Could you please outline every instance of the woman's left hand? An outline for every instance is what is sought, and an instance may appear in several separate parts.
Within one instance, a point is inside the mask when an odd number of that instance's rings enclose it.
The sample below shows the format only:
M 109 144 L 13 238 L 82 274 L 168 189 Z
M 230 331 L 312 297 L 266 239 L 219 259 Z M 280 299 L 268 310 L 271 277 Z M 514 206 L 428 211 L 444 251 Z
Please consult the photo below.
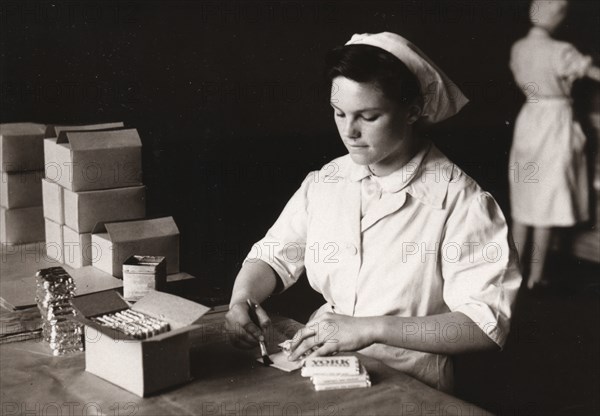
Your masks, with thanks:
M 354 317 L 330 313 L 326 313 L 311 321 L 294 335 L 291 346 L 291 352 L 289 359 L 292 361 L 296 360 L 308 352 L 315 348 L 317 349 L 310 355 L 317 356 L 324 356 L 333 354 L 344 351 L 355 351 L 367 347 L 373 343 L 373 338 L 372 333 L 374 328 L 370 318 Z

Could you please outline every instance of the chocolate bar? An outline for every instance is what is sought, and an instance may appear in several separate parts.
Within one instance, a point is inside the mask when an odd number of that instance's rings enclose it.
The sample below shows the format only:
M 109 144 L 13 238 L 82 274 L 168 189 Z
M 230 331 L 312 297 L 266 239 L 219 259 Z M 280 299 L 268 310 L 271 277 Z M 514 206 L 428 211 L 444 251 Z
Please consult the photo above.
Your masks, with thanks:
M 131 336 L 136 339 L 146 339 L 169 331 L 170 327 L 169 323 L 155 318 L 137 311 L 127 309 L 125 310 L 90 318 L 95 322 L 101 325 L 106 326 L 121 332 L 126 335 Z
M 49 343 L 54 355 L 60 355 L 83 350 L 82 335 L 83 337 L 82 325 L 71 319 L 75 314 L 70 302 L 74 296 L 76 287 L 71 276 L 61 267 L 54 267 L 39 270 L 36 274 L 36 301 L 42 317 L 42 335 L 44 340 Z

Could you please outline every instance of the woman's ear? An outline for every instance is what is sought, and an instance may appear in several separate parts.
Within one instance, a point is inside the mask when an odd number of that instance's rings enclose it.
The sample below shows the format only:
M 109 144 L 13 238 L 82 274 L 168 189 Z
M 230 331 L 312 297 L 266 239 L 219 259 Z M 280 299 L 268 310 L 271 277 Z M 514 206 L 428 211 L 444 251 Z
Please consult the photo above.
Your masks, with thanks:
M 407 122 L 409 125 L 415 123 L 421 116 L 422 110 L 420 106 L 416 104 L 412 104 L 414 105 L 409 106 L 407 114 Z

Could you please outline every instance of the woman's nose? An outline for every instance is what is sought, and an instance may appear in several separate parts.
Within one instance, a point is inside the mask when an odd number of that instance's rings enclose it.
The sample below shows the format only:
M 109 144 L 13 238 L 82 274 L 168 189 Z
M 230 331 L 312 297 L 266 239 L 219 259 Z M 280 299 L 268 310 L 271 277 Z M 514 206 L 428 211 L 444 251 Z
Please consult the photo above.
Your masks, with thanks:
M 351 139 L 354 138 L 359 138 L 361 133 L 359 128 L 357 125 L 356 121 L 349 118 L 348 118 L 345 123 L 343 128 L 343 132 L 342 132 L 344 136 Z

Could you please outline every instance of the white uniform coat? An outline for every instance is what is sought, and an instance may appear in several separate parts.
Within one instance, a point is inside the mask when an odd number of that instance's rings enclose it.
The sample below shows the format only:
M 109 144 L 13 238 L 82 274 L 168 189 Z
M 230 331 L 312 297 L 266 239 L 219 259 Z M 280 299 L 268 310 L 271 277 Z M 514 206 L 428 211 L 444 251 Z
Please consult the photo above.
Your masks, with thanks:
M 571 44 L 553 39 L 544 29 L 533 27 L 526 37 L 516 42 L 512 48 L 510 66 L 516 81 L 523 90 L 527 100 L 516 120 L 513 143 L 510 155 L 509 176 L 512 216 L 514 220 L 527 225 L 543 227 L 570 226 L 588 219 L 588 187 L 585 148 L 585 137 L 580 125 L 574 118 L 570 95 L 573 82 L 577 79 L 584 77 L 592 62 L 591 58 L 580 54 Z
M 361 220 L 361 193 L 369 192 L 362 184 L 369 179 L 370 173 L 366 167 L 355 164 L 348 155 L 335 159 L 320 170 L 309 174 L 264 238 L 254 245 L 245 261 L 264 260 L 277 272 L 286 288 L 293 285 L 305 269 L 311 286 L 323 295 L 326 302 L 314 315 L 327 311 L 356 317 L 390 315 L 407 317 L 424 316 L 456 311 L 464 312 L 501 347 L 506 340 L 513 303 L 521 282 L 515 252 L 509 242 L 509 233 L 505 219 L 495 200 L 431 144 L 404 167 L 379 181 L 382 187 L 381 198 L 372 205 Z M 446 356 L 419 352 L 375 343 L 362 351 L 441 390 L 451 391 L 453 378 L 451 360 Z M 455 324 L 445 328 L 427 328 L 427 338 L 441 342 L 452 342 L 458 331 L 473 331 Z M 408 326 L 402 330 L 413 333 L 416 328 Z

